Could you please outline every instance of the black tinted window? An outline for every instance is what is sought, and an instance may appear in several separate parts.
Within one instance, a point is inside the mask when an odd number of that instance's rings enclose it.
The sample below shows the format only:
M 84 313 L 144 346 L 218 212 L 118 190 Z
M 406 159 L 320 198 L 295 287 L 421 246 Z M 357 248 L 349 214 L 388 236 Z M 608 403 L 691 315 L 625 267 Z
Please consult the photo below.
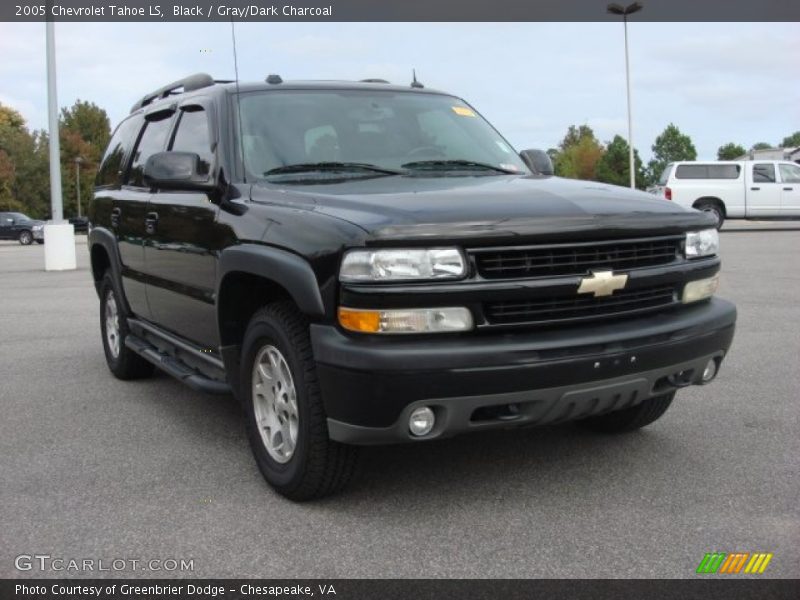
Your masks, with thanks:
M 146 161 L 153 154 L 165 150 L 171 123 L 171 119 L 168 118 L 157 121 L 148 121 L 134 152 L 130 174 L 128 178 L 128 184 L 133 186 L 142 187 L 145 185 L 143 179 L 143 172 Z
M 708 164 L 704 165 L 681 165 L 676 168 L 676 178 L 681 179 L 738 179 L 741 170 L 739 165 L 717 164 Z
M 753 167 L 753 181 L 762 183 L 769 182 L 775 182 L 775 169 L 773 164 L 768 164 L 755 164 Z
M 111 139 L 104 155 L 95 180 L 95 185 L 100 186 L 115 185 L 119 183 L 119 176 L 124 167 L 123 161 L 134 144 L 143 119 L 139 115 L 125 120 L 118 126 Z
M 741 169 L 740 165 L 730 165 L 724 164 L 722 165 L 708 165 L 708 176 L 712 179 L 738 179 Z
M 201 108 L 194 108 L 190 110 L 183 110 L 174 139 L 171 150 L 197 153 L 201 158 L 200 173 L 208 173 L 213 162 L 213 156 L 211 148 L 211 140 L 206 112 Z
M 676 170 L 675 176 L 679 179 L 704 179 L 708 178 L 708 170 L 706 165 L 679 165 Z

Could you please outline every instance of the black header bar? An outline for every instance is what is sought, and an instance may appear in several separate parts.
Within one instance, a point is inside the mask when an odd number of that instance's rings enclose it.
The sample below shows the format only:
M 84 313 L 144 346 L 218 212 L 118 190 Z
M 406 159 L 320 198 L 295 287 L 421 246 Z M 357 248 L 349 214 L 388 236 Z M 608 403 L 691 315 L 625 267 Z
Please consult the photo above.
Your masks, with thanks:
M 259 22 L 296 21 L 365 22 L 455 22 L 620 21 L 621 17 L 607 13 L 605 0 L 280 0 L 105 0 L 3 0 L 0 4 L 0 21 L 23 22 L 51 20 L 69 22 L 185 22 L 216 21 Z M 642 0 L 643 9 L 630 17 L 634 21 L 668 22 L 775 22 L 800 21 L 800 2 L 789 0 Z
M 519 600 L 567 598 L 571 600 L 638 599 L 648 598 L 692 600 L 741 599 L 796 600 L 800 595 L 800 583 L 796 580 L 786 580 L 739 577 L 699 576 L 693 579 L 677 580 L 544 580 L 377 580 L 286 580 L 176 579 L 172 580 L 86 579 L 0 580 L 0 598 L 7 600 L 301 600 L 313 598 L 317 600 L 406 600 L 416 598 L 429 598 L 439 600 Z

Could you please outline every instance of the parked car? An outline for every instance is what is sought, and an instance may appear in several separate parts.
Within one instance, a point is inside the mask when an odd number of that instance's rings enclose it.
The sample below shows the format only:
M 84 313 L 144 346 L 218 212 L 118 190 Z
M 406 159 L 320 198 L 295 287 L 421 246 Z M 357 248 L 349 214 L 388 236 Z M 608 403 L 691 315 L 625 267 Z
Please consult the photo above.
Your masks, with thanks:
M 353 475 L 360 445 L 423 442 L 458 434 L 576 419 L 602 432 L 627 432 L 652 423 L 666 412 L 679 388 L 713 381 L 732 342 L 736 313 L 734 305 L 715 296 L 720 262 L 714 218 L 627 188 L 556 178 L 543 151 L 515 152 L 509 143 L 463 99 L 446 93 L 376 82 L 285 82 L 271 75 L 266 83 L 230 84 L 197 74 L 144 96 L 114 132 L 98 173 L 90 214 L 89 242 L 92 272 L 99 299 L 102 343 L 109 369 L 119 379 L 146 377 L 157 367 L 199 391 L 234 395 L 243 405 L 251 448 L 264 478 L 281 494 L 298 501 L 339 491 Z
M 663 172 L 657 186 L 651 192 L 686 207 L 693 208 L 711 213 L 717 221 L 719 229 L 726 218 L 800 218 L 800 165 L 786 161 L 759 160 L 755 161 L 730 161 L 708 162 L 690 161 L 670 163 Z
M 88 233 L 89 225 L 89 221 L 88 217 L 83 216 L 79 217 L 73 217 L 68 219 L 68 222 L 73 225 L 75 233 Z
M 40 243 L 44 243 L 44 237 L 43 230 L 44 222 L 37 220 L 31 218 L 22 213 L 16 212 L 0 212 L 0 239 L 9 240 L 18 240 L 21 245 L 29 245 L 35 242 Z

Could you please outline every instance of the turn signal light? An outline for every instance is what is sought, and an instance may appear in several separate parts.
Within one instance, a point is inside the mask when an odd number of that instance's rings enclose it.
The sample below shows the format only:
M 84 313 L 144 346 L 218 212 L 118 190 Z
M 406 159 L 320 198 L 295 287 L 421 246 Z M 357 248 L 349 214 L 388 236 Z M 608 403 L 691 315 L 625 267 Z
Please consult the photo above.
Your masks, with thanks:
M 338 312 L 339 323 L 342 327 L 351 331 L 363 333 L 400 334 L 457 332 L 473 329 L 473 319 L 470 311 L 464 307 L 426 308 L 373 310 L 339 307 Z

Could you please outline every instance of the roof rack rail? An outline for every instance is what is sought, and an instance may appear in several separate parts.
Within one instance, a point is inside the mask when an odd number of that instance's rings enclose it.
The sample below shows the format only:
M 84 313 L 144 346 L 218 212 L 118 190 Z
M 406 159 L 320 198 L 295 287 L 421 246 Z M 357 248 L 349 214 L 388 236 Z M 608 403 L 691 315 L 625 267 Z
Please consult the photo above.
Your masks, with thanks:
M 215 81 L 210 75 L 203 73 L 197 73 L 171 83 L 156 90 L 146 95 L 133 105 L 130 112 L 133 112 L 151 103 L 157 99 L 165 98 L 182 89 L 184 93 L 191 91 L 214 85 Z
M 387 80 L 379 78 L 366 78 L 368 79 L 363 79 L 359 82 L 368 83 L 390 84 L 388 83 L 391 83 Z

